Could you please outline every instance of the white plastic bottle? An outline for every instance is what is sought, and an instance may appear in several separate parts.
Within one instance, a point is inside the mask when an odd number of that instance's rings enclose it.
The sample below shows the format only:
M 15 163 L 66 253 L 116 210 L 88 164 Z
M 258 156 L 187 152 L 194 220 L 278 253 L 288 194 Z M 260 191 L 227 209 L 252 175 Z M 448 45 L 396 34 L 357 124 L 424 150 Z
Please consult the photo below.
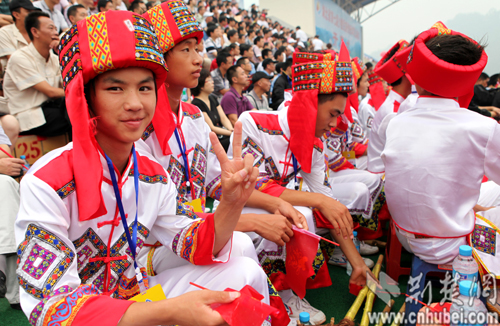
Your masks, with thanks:
M 455 259 L 452 264 L 453 268 L 453 278 L 459 281 L 478 281 L 478 266 L 476 262 L 472 256 L 472 248 L 467 245 L 463 245 L 459 247 L 459 255 Z M 455 275 L 460 274 L 460 278 Z
M 357 231 L 353 231 L 353 237 L 354 235 L 353 242 L 359 254 L 360 251 L 360 241 L 357 237 Z M 346 270 L 347 274 L 350 276 L 352 273 L 352 266 L 349 261 L 347 261 Z
M 488 326 L 488 311 L 484 304 L 477 297 L 477 283 L 473 283 L 470 281 L 459 281 L 459 290 L 460 294 L 457 298 L 453 299 L 453 302 L 450 308 L 450 326 Z
M 303 325 L 313 325 L 310 322 L 310 316 L 308 312 L 301 312 L 299 315 L 299 320 L 302 326 Z

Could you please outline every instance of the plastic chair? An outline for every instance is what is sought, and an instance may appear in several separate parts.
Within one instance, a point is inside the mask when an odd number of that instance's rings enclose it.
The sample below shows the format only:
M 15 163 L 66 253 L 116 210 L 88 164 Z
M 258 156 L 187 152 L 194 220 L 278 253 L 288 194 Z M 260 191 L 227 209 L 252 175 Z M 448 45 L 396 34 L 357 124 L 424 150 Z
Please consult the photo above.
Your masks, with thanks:
M 390 231 L 387 238 L 386 253 L 386 273 L 394 280 L 398 281 L 399 276 L 404 275 L 410 275 L 410 267 L 401 267 L 401 260 L 402 246 L 397 237 L 394 224 L 391 220 L 390 225 Z

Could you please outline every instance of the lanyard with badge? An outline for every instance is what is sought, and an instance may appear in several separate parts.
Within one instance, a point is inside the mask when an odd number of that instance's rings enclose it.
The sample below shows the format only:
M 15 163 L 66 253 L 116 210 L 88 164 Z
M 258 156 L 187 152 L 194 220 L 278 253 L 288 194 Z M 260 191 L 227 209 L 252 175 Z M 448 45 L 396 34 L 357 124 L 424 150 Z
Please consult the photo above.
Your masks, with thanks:
M 195 197 L 194 187 L 192 183 L 191 173 L 190 173 L 188 156 L 185 139 L 181 127 L 183 118 L 182 115 L 174 131 L 177 143 L 181 152 L 181 155 L 183 159 L 184 163 L 183 167 L 184 169 L 186 180 L 186 184 L 187 192 L 191 194 L 191 200 L 190 204 L 195 212 L 203 212 L 201 204 L 201 199 Z M 179 106 L 179 112 L 181 109 Z
M 134 266 L 137 282 L 141 293 L 146 291 L 147 289 L 143 281 L 142 274 L 137 264 L 136 259 L 137 230 L 138 226 L 138 201 L 139 189 L 138 185 L 139 175 L 136 151 L 134 146 L 132 147 L 134 174 L 134 183 L 136 198 L 136 210 L 135 219 L 132 226 L 132 236 L 131 236 L 123 206 L 122 200 L 114 170 L 114 166 L 110 158 L 105 153 L 105 156 L 110 174 L 113 186 L 117 204 L 124 229 L 127 241 L 129 245 L 132 257 L 134 262 Z

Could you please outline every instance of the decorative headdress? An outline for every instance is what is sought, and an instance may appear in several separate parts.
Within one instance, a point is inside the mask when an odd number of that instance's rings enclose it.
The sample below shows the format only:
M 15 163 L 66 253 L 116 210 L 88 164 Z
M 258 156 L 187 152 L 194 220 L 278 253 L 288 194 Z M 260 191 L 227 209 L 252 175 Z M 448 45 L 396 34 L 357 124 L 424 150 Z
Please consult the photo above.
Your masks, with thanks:
M 351 60 L 347 49 L 342 40 L 340 53 L 336 61 L 335 56 L 330 53 L 323 54 L 309 53 L 301 53 L 297 52 L 293 54 L 292 79 L 292 86 L 294 93 L 291 103 L 288 110 L 288 121 L 290 129 L 290 148 L 301 165 L 302 169 L 307 173 L 311 172 L 312 153 L 315 140 L 315 132 L 319 94 L 348 93 L 352 91 L 353 87 Z
M 453 64 L 443 61 L 433 54 L 425 44 L 429 40 L 440 35 L 459 35 L 465 37 L 475 44 L 479 44 L 462 33 L 448 29 L 442 22 L 437 22 L 428 30 L 420 34 L 409 52 L 403 56 L 403 53 L 398 56 L 398 61 L 402 63 L 402 68 L 406 70 L 411 76 L 414 82 L 425 90 L 429 92 L 443 97 L 458 98 L 461 107 L 468 107 L 474 93 L 473 89 L 474 85 L 487 63 L 488 58 L 484 50 L 481 57 L 477 63 L 467 66 Z
M 62 38 L 59 45 L 60 61 L 63 83 L 65 90 L 68 115 L 72 123 L 73 137 L 73 155 L 74 177 L 77 190 L 77 196 L 79 211 L 79 219 L 83 221 L 96 218 L 107 213 L 101 192 L 101 186 L 103 171 L 99 155 L 99 146 L 95 138 L 95 121 L 90 117 L 88 105 L 85 98 L 84 85 L 100 74 L 110 70 L 132 67 L 141 67 L 149 69 L 154 73 L 156 84 L 162 85 L 166 77 L 167 70 L 152 26 L 142 17 L 126 11 L 110 11 L 90 16 L 74 25 Z
M 351 61 L 353 72 L 354 83 L 357 83 L 365 71 L 363 69 L 363 64 L 361 60 L 357 57 L 356 57 L 351 60 Z M 357 113 L 359 110 L 359 104 L 358 93 L 357 91 L 353 94 L 349 95 L 348 100 L 348 105 L 353 107 Z
M 409 44 L 406 40 L 400 40 L 387 52 L 377 64 L 373 71 L 389 83 L 392 83 L 396 81 L 406 74 L 406 71 L 403 69 L 401 64 L 398 60 L 397 54 L 402 51 L 410 51 Z M 388 56 L 393 53 L 392 57 Z
M 204 34 L 197 21 L 187 7 L 184 1 L 167 1 L 152 8 L 142 15 L 149 21 L 154 28 L 157 36 L 161 52 L 165 54 L 175 46 L 184 40 L 195 37 L 198 43 L 202 40 Z M 162 84 L 158 92 L 158 110 L 156 110 L 152 122 L 155 132 L 164 155 L 167 155 L 171 153 L 168 142 L 175 129 L 173 118 L 166 91 L 165 86 Z

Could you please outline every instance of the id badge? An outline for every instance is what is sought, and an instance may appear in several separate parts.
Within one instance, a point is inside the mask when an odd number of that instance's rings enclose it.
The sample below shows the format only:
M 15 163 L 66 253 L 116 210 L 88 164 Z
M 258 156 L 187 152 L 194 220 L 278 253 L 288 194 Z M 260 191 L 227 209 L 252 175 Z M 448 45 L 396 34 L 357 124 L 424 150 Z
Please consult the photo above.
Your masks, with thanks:
M 141 302 L 152 302 L 159 301 L 167 299 L 166 298 L 165 294 L 160 284 L 158 284 L 141 293 L 130 299 L 130 301 Z
M 349 160 L 357 158 L 355 156 L 355 151 L 345 151 L 341 153 L 343 154 L 342 155 L 348 160 Z
M 202 208 L 202 203 L 200 198 L 196 198 L 198 199 L 192 200 L 192 201 L 188 203 L 192 208 L 195 213 L 204 213 L 203 209 Z

